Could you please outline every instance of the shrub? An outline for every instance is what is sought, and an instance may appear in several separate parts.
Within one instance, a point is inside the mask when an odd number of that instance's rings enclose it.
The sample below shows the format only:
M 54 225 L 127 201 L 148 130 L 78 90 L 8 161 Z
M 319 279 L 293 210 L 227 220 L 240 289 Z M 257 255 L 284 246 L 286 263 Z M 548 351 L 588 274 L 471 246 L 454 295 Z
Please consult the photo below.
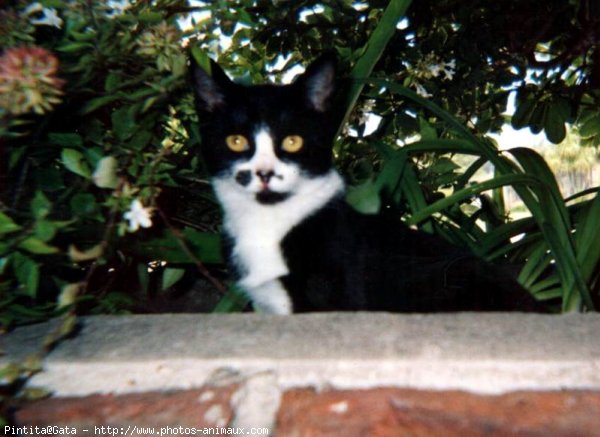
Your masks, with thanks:
M 424 17 L 420 8 L 411 11 L 408 24 L 402 22 L 411 1 L 371 2 L 370 8 L 341 1 L 338 8 L 316 2 L 209 2 L 195 7 L 182 0 L 92 2 L 49 0 L 35 3 L 19 2 L 0 11 L 0 163 L 2 167 L 0 201 L 0 321 L 7 326 L 42 320 L 63 312 L 122 312 L 194 275 L 205 277 L 223 298 L 215 310 L 227 311 L 242 307 L 244 300 L 221 283 L 218 212 L 196 149 L 200 142 L 187 75 L 187 53 L 181 46 L 184 40 L 200 63 L 212 56 L 237 78 L 248 83 L 279 79 L 326 48 L 335 48 L 349 74 L 347 99 L 339 101 L 341 136 L 335 146 L 337 164 L 354 186 L 348 200 L 357 208 L 371 213 L 386 207 L 408 222 L 460 244 L 493 261 L 514 263 L 520 271 L 519 280 L 536 296 L 565 311 L 592 309 L 598 304 L 599 236 L 600 199 L 577 196 L 564 200 L 549 169 L 535 152 L 519 148 L 503 154 L 485 134 L 503 125 L 508 83 L 525 79 L 526 70 L 513 71 L 498 42 L 488 35 L 479 49 L 502 58 L 503 70 L 491 74 L 487 59 L 459 49 L 472 18 L 458 14 L 466 23 L 458 29 L 441 13 L 431 33 L 420 32 Z M 565 121 L 574 120 L 572 104 L 550 92 L 542 101 L 530 85 L 521 89 L 516 124 L 525 126 L 532 121 L 524 107 L 547 107 L 542 125 L 551 139 L 560 140 Z M 503 186 L 514 186 L 532 216 L 511 222 L 502 200 Z M 590 142 L 596 137 L 594 110 L 584 107 L 582 129 Z M 479 182 L 472 176 L 488 162 L 494 167 L 495 177 Z M 194 17 L 191 29 L 183 32 L 181 22 L 193 12 L 211 12 L 211 18 Z M 382 118 L 375 132 L 367 132 L 366 120 L 374 114 Z M 474 156 L 465 170 L 457 164 L 457 156 Z M 580 90 L 585 99 L 594 99 L 587 90 Z

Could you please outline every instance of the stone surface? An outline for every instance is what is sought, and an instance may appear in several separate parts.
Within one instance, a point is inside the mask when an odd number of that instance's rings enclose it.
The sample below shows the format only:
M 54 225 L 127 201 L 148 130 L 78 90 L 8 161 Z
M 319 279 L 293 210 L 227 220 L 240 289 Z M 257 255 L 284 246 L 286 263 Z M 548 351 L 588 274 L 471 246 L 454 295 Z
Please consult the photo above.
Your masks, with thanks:
M 380 313 L 333 313 L 277 317 L 253 314 L 231 315 L 166 315 L 115 317 L 103 316 L 82 318 L 75 336 L 60 343 L 44 361 L 44 368 L 29 384 L 53 390 L 55 397 L 27 405 L 15 412 L 16 425 L 70 425 L 80 429 L 112 425 L 122 431 L 131 427 L 204 427 L 225 426 L 268 429 L 281 436 L 494 435 L 600 435 L 600 315 L 475 314 L 403 315 Z M 18 361 L 37 351 L 58 322 L 24 327 L 0 338 L 1 362 Z
M 554 392 L 516 392 L 498 396 L 486 396 L 454 391 L 448 392 L 422 391 L 390 388 L 359 391 L 327 391 L 319 393 L 313 390 L 293 390 L 284 394 L 277 421 L 277 436 L 309 436 L 314 437 L 340 435 L 347 437 L 382 436 L 467 436 L 471 437 L 484 436 L 600 436 L 600 393 L 580 391 Z
M 77 335 L 60 343 L 44 362 L 44 371 L 35 376 L 30 383 L 49 389 L 59 396 L 83 396 L 95 393 L 121 393 L 198 388 L 211 383 L 215 375 L 226 373 L 236 374 L 243 378 L 269 373 L 275 386 L 259 383 L 245 399 L 259 399 L 271 408 L 277 398 L 277 391 L 295 387 L 373 388 L 383 386 L 496 393 L 518 390 L 600 389 L 600 314 L 554 316 L 533 314 L 492 314 L 488 313 L 421 315 L 409 315 L 378 313 L 323 313 L 282 317 L 253 314 L 221 315 L 100 316 L 82 318 Z M 1 338 L 2 361 L 19 360 L 38 349 L 52 326 L 47 324 L 21 328 Z

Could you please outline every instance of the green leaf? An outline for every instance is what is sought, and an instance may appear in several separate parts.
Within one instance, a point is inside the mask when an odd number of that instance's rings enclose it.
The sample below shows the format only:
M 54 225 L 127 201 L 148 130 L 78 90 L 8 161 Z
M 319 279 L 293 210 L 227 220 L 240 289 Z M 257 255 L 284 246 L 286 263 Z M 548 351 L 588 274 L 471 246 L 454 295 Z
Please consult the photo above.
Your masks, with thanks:
M 91 178 L 91 172 L 88 165 L 85 161 L 82 153 L 74 149 L 63 149 L 61 159 L 66 168 L 72 172 L 86 178 Z
M 544 127 L 546 123 L 547 114 L 548 110 L 548 105 L 545 103 L 540 103 L 536 105 L 530 118 L 529 127 L 532 133 L 537 134 L 541 132 Z
M 403 177 L 407 164 L 407 156 L 403 151 L 390 154 L 385 157 L 385 163 L 375 182 L 378 191 L 388 193 L 396 199 L 395 195 L 399 187 L 400 182 Z
M 577 248 L 577 258 L 578 262 L 581 267 L 582 274 L 588 284 L 595 271 L 600 264 L 600 227 L 598 224 L 598 217 L 600 217 L 600 194 L 596 194 L 595 199 L 591 202 L 582 215 L 580 222 L 576 226 L 575 240 Z
M 451 159 L 442 157 L 435 161 L 429 168 L 429 170 L 435 173 L 440 174 L 444 174 L 453 172 L 460 167 L 458 164 L 454 163 Z
M 105 90 L 107 93 L 111 93 L 117 90 L 122 83 L 123 79 L 121 75 L 113 71 L 110 71 L 105 80 L 104 86 Z
M 90 43 L 86 42 L 73 42 L 71 43 L 64 44 L 62 45 L 57 47 L 56 50 L 65 53 L 73 53 L 81 51 L 85 49 L 93 49 L 94 45 Z
M 511 126 L 516 130 L 522 129 L 528 124 L 534 110 L 536 102 L 532 99 L 527 99 L 519 103 L 511 119 Z
M 196 257 L 204 263 L 219 263 L 223 262 L 221 243 L 221 239 L 219 235 L 195 230 L 191 228 L 185 228 L 183 232 L 183 241 L 181 241 L 171 232 L 165 232 L 162 236 L 143 241 L 137 240 L 122 250 L 131 252 L 146 259 L 159 260 L 180 264 L 187 263 L 193 263 L 194 261 L 183 247 L 184 244 L 191 252 Z
M 110 94 L 93 99 L 89 101 L 85 104 L 81 110 L 82 115 L 88 114 L 95 111 L 100 108 L 116 101 L 122 98 L 120 95 L 114 94 Z
M 14 149 L 13 150 L 9 156 L 8 169 L 12 171 L 15 167 L 21 160 L 25 155 L 27 148 L 25 147 L 19 147 Z M 0 127 L 0 136 L 2 136 L 2 132 Z
M 161 12 L 147 11 L 148 12 L 143 12 L 139 14 L 138 18 L 141 23 L 153 24 L 156 23 L 163 21 L 164 17 L 162 13 Z
M 97 212 L 98 206 L 95 198 L 92 194 L 88 193 L 77 193 L 71 198 L 70 203 L 71 210 L 73 215 L 82 216 L 88 216 L 92 215 Z
M 407 200 L 410 210 L 414 213 L 421 210 L 427 206 L 425 198 L 416 173 L 404 147 L 400 150 L 396 150 L 392 152 L 390 147 L 383 144 L 380 147 L 380 151 L 385 157 L 386 162 L 376 181 L 380 191 L 388 192 L 396 203 L 399 205 L 403 197 Z M 434 232 L 432 225 L 429 221 L 423 224 L 422 229 L 430 233 Z M 387 153 L 384 148 L 388 149 Z
M 590 138 L 596 136 L 600 133 L 600 114 L 596 113 L 584 121 L 579 130 L 579 133 L 582 138 Z
M 449 196 L 437 201 L 414 214 L 407 222 L 409 224 L 416 224 L 424 220 L 433 214 L 440 212 L 460 202 L 484 191 L 503 186 L 522 184 L 531 185 L 540 184 L 539 180 L 532 176 L 526 175 L 503 175 L 481 183 L 474 184 L 455 193 Z
M 365 214 L 375 214 L 379 212 L 381 206 L 381 202 L 377 185 L 372 181 L 368 181 L 357 186 L 349 187 L 346 197 L 346 201 L 356 210 Z
M 16 251 L 12 256 L 12 264 L 15 275 L 18 281 L 24 288 L 27 295 L 33 298 L 36 298 L 39 281 L 39 266 L 30 258 Z
M 463 140 L 434 139 L 436 140 L 424 140 L 413 142 L 402 147 L 402 150 L 410 155 L 422 153 L 437 153 L 441 154 L 446 153 L 456 153 L 472 155 L 480 155 L 481 151 L 476 148 L 471 142 Z
M 152 140 L 153 136 L 152 132 L 143 130 L 134 134 L 130 141 L 128 142 L 126 147 L 129 149 L 138 151 L 143 149 Z
M 51 209 L 51 203 L 47 198 L 42 191 L 36 190 L 34 197 L 31 202 L 30 208 L 34 218 L 39 220 L 47 216 Z
M 191 49 L 191 53 L 194 59 L 199 66 L 205 71 L 210 74 L 212 74 L 211 70 L 211 66 L 210 59 L 206 52 L 199 47 L 193 46 Z
M 590 295 L 589 289 L 582 276 L 580 268 L 573 253 L 572 247 L 564 243 L 565 237 L 564 233 L 559 231 L 550 223 L 542 223 L 542 230 L 555 258 L 558 275 L 561 279 L 561 285 L 563 290 L 562 303 L 563 312 L 580 311 L 583 304 L 592 311 L 594 310 L 594 305 Z
M 424 141 L 429 141 L 436 140 L 438 137 L 436 130 L 427 120 L 421 117 L 419 120 L 419 126 L 421 138 Z
M 0 213 L 0 235 L 11 233 L 20 230 L 22 227 L 14 222 L 10 217 L 5 214 L 1 212 Z
M 528 255 L 526 263 L 519 274 L 518 281 L 520 283 L 527 288 L 528 288 L 536 281 L 546 268 L 550 265 L 552 258 L 548 253 L 547 245 L 544 243 L 538 244 L 531 254 Z
M 208 263 L 219 263 L 223 262 L 221 239 L 220 235 L 211 233 L 198 231 L 192 228 L 186 227 L 183 232 L 184 235 L 189 242 L 196 256 L 202 261 Z
M 558 144 L 562 142 L 566 136 L 565 120 L 562 116 L 560 108 L 551 105 L 548 109 L 547 117 L 545 121 L 544 129 L 548 140 L 555 144 Z
M 112 123 L 112 127 L 115 135 L 118 139 L 123 140 L 130 138 L 137 129 L 137 125 L 135 119 L 134 108 L 129 106 L 125 106 L 113 112 L 111 116 Z
M 83 152 L 85 158 L 90 166 L 96 168 L 101 159 L 104 157 L 104 153 L 103 148 L 99 147 L 86 147 Z
M 533 150 L 526 148 L 514 148 L 509 151 L 517 160 L 527 174 L 535 175 L 543 184 L 532 190 L 538 198 L 537 204 L 527 203 L 555 258 L 557 271 L 564 291 L 563 300 L 563 311 L 569 311 L 579 310 L 583 302 L 590 310 L 594 308 L 589 289 L 583 278 L 582 270 L 578 264 L 575 253 L 575 246 L 572 238 L 570 217 L 554 175 L 543 158 Z
M 21 242 L 18 247 L 27 251 L 34 254 L 41 254 L 39 255 L 58 253 L 58 248 L 51 246 L 47 244 L 43 241 L 37 238 L 33 237 L 29 237 Z
M 64 174 L 63 168 L 61 166 L 51 165 L 36 169 L 35 180 L 36 185 L 43 188 L 45 193 L 51 192 L 55 193 L 66 188 L 63 178 Z
M 166 290 L 174 285 L 180 280 L 182 279 L 185 273 L 185 269 L 181 268 L 174 268 L 166 267 L 163 273 L 162 280 L 162 290 Z
M 35 222 L 34 230 L 34 234 L 36 238 L 44 242 L 48 242 L 55 236 L 57 228 L 53 222 L 45 220 L 39 220 Z
M 552 101 L 553 106 L 554 110 L 558 112 L 560 118 L 564 121 L 569 121 L 573 111 L 572 105 L 570 101 L 562 97 L 554 97 Z
M 246 294 L 235 285 L 232 285 L 228 290 L 226 294 L 222 298 L 212 312 L 217 313 L 225 313 L 238 312 L 243 310 L 247 306 L 250 301 Z
M 81 147 L 83 145 L 83 141 L 82 137 L 78 134 L 72 133 L 49 133 L 48 138 L 51 144 L 59 145 L 65 148 Z
M 535 190 L 539 200 L 544 196 L 550 196 L 547 203 L 544 206 L 550 207 L 554 211 L 558 212 L 557 219 L 561 221 L 565 229 L 570 229 L 571 227 L 569 216 L 563 201 L 559 186 L 553 173 L 544 159 L 536 152 L 529 148 L 519 147 L 508 150 L 517 160 L 527 174 L 533 175 L 538 178 L 544 183 L 543 188 Z

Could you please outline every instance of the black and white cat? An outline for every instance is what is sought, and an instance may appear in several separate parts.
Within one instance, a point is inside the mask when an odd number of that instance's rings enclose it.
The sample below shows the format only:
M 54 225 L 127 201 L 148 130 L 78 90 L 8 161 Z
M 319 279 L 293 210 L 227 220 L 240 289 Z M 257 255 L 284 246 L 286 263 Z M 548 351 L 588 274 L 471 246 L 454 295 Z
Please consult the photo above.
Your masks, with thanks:
M 212 76 L 192 61 L 192 76 L 201 128 L 203 155 L 211 175 L 214 189 L 224 211 L 224 228 L 232 266 L 238 283 L 250 298 L 255 309 L 264 313 L 283 314 L 306 311 L 361 310 L 415 312 L 476 310 L 537 310 L 536 302 L 516 282 L 492 266 L 434 236 L 410 229 L 398 220 L 384 216 L 359 214 L 344 202 L 344 182 L 332 164 L 332 145 L 336 131 L 332 105 L 336 84 L 336 63 L 334 57 L 325 55 L 316 61 L 289 86 L 270 85 L 242 86 L 231 81 L 216 63 L 212 63 Z

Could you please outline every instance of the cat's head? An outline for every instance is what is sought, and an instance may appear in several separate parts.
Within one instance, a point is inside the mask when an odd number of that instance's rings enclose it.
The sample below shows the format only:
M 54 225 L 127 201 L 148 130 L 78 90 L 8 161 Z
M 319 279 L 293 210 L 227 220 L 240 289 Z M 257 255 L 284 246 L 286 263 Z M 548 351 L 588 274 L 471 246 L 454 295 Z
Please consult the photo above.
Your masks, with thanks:
M 337 126 L 333 125 L 332 104 L 335 88 L 336 63 L 333 55 L 324 55 L 311 64 L 291 85 L 265 85 L 245 86 L 232 82 L 215 62 L 211 62 L 212 75 L 192 61 L 192 73 L 197 109 L 200 120 L 203 156 L 214 180 L 232 182 L 232 188 L 255 198 L 259 203 L 266 204 L 277 203 L 294 194 L 305 180 L 317 178 L 330 172 L 332 164 L 332 146 Z

